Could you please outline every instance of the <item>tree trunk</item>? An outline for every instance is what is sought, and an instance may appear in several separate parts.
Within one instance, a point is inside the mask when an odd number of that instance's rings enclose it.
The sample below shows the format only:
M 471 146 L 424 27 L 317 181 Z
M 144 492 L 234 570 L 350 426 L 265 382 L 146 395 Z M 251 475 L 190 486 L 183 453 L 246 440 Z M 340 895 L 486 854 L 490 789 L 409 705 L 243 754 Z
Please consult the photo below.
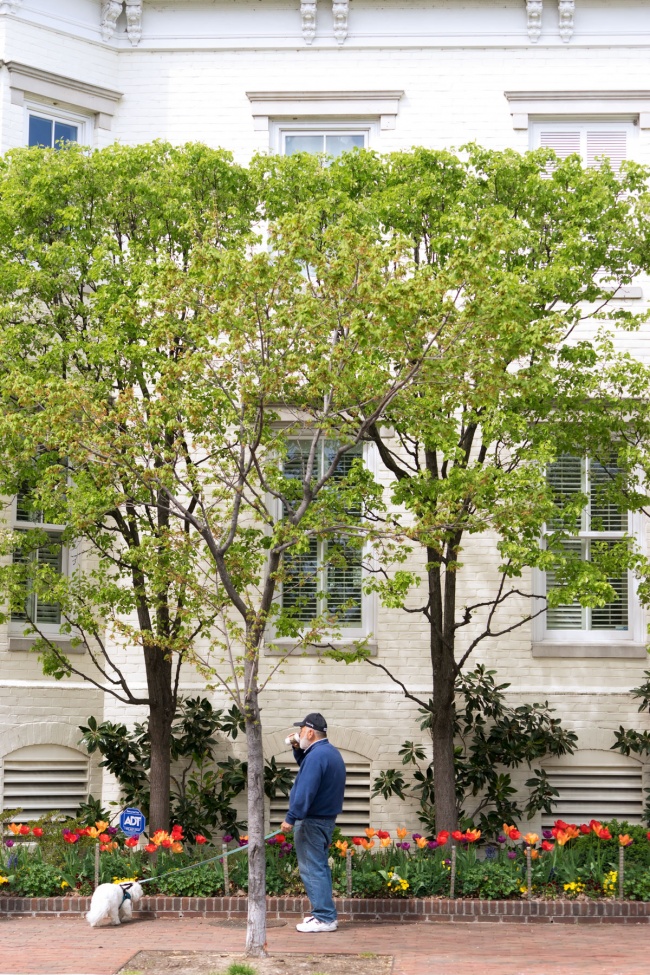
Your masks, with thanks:
M 435 816 L 436 830 L 456 830 L 458 823 L 454 760 L 455 682 L 454 635 L 453 623 L 455 616 L 456 584 L 455 573 L 444 572 L 444 594 L 442 584 L 442 572 L 439 554 L 429 548 L 427 554 L 430 567 L 428 573 L 430 620 L 430 647 L 433 682 L 433 709 L 431 731 L 433 750 L 433 778 L 435 801 Z
M 266 957 L 266 874 L 264 828 L 264 767 L 262 731 L 257 693 L 257 688 L 253 687 L 247 697 L 245 714 L 247 743 L 248 773 L 247 779 L 248 789 L 248 830 L 249 842 L 248 855 L 249 859 L 248 874 L 248 919 L 246 943 L 246 954 L 255 957 Z
M 171 731 L 175 710 L 172 687 L 171 662 L 157 646 L 145 646 L 144 654 L 149 698 L 149 731 L 151 747 L 149 828 L 151 832 L 159 829 L 168 830 L 170 823 L 170 763 Z

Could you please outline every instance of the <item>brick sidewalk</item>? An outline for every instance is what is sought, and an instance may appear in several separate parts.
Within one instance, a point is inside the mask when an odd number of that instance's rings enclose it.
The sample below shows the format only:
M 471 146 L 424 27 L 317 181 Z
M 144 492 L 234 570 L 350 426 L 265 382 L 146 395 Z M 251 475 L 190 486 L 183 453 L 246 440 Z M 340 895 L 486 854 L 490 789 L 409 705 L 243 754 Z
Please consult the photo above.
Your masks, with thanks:
M 584 925 L 507 926 L 490 924 L 410 923 L 396 924 L 386 923 L 343 922 L 338 932 L 330 935 L 299 935 L 290 921 L 286 926 L 268 929 L 268 943 L 270 952 L 371 952 L 394 955 L 394 975 L 648 975 L 648 926 Z M 0 920 L 0 975 L 112 975 L 140 950 L 201 950 L 242 952 L 246 935 L 243 931 L 203 918 L 168 919 L 137 919 L 118 928 L 104 926 L 91 930 L 82 918 L 6 917 Z

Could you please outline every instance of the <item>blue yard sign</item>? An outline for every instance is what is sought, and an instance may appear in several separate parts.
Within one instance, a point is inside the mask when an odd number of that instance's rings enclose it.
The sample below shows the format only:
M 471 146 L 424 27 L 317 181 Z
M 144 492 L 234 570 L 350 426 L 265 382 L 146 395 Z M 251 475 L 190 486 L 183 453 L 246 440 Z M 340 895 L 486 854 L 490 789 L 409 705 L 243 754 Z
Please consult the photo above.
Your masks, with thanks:
M 146 829 L 146 821 L 144 815 L 139 809 L 130 807 L 123 810 L 120 815 L 119 824 L 123 833 L 128 836 L 138 836 Z

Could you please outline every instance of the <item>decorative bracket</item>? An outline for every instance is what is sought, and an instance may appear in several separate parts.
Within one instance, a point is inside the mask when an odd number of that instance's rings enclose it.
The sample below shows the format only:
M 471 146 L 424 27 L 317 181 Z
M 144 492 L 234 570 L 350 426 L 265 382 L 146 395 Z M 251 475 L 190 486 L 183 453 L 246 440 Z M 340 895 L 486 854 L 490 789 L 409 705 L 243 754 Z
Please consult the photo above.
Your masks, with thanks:
M 142 33 L 142 0 L 126 0 L 127 34 L 132 45 L 136 46 L 140 41 Z
M 140 41 L 142 32 L 142 0 L 104 0 L 102 7 L 101 31 L 103 40 L 108 42 L 114 35 L 117 21 L 124 7 L 126 7 L 127 35 L 134 46 Z
M 0 14 L 15 14 L 18 8 L 21 4 L 23 0 L 0 0 Z
M 348 26 L 349 0 L 333 0 L 332 4 L 333 18 L 333 32 L 336 40 L 339 45 L 343 44 L 347 36 Z
M 123 5 L 122 0 L 105 0 L 102 4 L 101 19 L 100 28 L 103 40 L 107 41 L 111 39 L 115 33 L 116 23 L 119 16 L 122 11 Z
M 300 9 L 302 21 L 302 32 L 306 44 L 311 45 L 315 37 L 316 31 L 317 0 L 301 0 Z
M 558 17 L 560 37 L 564 43 L 569 43 L 574 31 L 574 22 L 575 0 L 558 0 Z
M 527 14 L 527 23 L 528 35 L 531 43 L 536 43 L 541 35 L 542 23 L 543 0 L 527 0 L 526 4 Z

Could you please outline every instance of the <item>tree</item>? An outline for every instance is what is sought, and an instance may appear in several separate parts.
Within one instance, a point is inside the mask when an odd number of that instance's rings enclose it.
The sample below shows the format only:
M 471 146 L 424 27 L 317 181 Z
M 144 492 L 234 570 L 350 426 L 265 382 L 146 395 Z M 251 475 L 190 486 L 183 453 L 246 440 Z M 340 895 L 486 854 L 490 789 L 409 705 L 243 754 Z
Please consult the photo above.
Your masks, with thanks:
M 635 328 L 644 318 L 612 306 L 612 297 L 648 264 L 647 171 L 630 163 L 617 176 L 607 164 L 586 170 L 576 156 L 560 162 L 552 152 L 491 152 L 472 146 L 462 156 L 420 149 L 382 159 L 360 152 L 312 175 L 307 198 L 297 161 L 269 162 L 270 208 L 293 206 L 320 213 L 316 236 L 348 205 L 356 207 L 356 221 L 388 239 L 397 234 L 411 241 L 414 277 L 439 298 L 437 325 L 453 328 L 457 340 L 442 354 L 426 359 L 416 381 L 396 396 L 367 432 L 394 481 L 386 531 L 415 547 L 424 557 L 424 586 L 417 571 L 385 562 L 369 585 L 389 605 L 420 617 L 429 632 L 432 690 L 429 701 L 412 692 L 383 662 L 367 657 L 368 664 L 385 672 L 428 717 L 433 749 L 431 773 L 436 828 L 455 829 L 458 817 L 454 741 L 457 725 L 454 694 L 470 656 L 482 643 L 503 637 L 546 611 L 547 594 L 534 591 L 529 580 L 531 568 L 554 574 L 547 604 L 602 606 L 618 597 L 610 579 L 631 568 L 643 573 L 645 564 L 629 538 L 594 545 L 586 563 L 569 542 L 588 498 L 581 490 L 563 496 L 546 477 L 547 466 L 566 455 L 594 457 L 604 473 L 599 493 L 603 504 L 616 505 L 625 494 L 628 507 L 639 509 L 646 497 L 636 467 L 648 427 L 645 403 L 647 369 L 616 349 L 606 325 Z M 494 557 L 494 574 L 476 595 L 471 580 L 480 538 Z M 349 422 L 356 425 L 367 413 L 350 408 Z M 407 354 L 419 355 L 415 342 Z
M 148 413 L 139 448 L 152 466 L 171 468 L 183 460 L 170 452 L 169 417 L 152 404 L 155 374 L 179 355 L 180 346 L 173 335 L 157 332 L 143 297 L 171 264 L 186 267 L 196 246 L 207 239 L 214 250 L 237 247 L 251 225 L 253 202 L 246 174 L 226 154 L 195 145 L 179 149 L 157 144 L 133 148 L 115 146 L 92 155 L 73 145 L 61 152 L 36 149 L 10 154 L 2 165 L 0 219 L 2 322 L 0 341 L 2 421 L 0 425 L 1 493 L 18 498 L 17 518 L 5 535 L 4 552 L 13 557 L 0 571 L 0 585 L 10 604 L 4 619 L 33 635 L 45 672 L 59 678 L 75 674 L 122 702 L 147 708 L 151 751 L 149 811 L 152 829 L 169 827 L 171 727 L 177 710 L 180 674 L 196 638 L 209 631 L 213 616 L 197 596 L 196 579 L 203 575 L 191 522 L 170 518 L 168 501 L 160 491 L 150 491 L 126 464 L 117 469 L 106 459 L 82 449 L 78 438 L 87 420 L 65 390 L 79 384 L 91 387 L 112 417 L 115 451 L 131 436 L 121 421 L 120 402 L 136 397 Z M 147 693 L 130 689 L 128 655 L 134 647 L 140 652 L 146 675 Z M 58 629 L 86 653 L 72 659 L 52 634 Z M 67 552 L 70 572 L 59 571 Z M 191 315 L 194 309 L 186 303 L 179 315 Z M 188 511 L 194 510 L 198 499 L 189 498 Z

